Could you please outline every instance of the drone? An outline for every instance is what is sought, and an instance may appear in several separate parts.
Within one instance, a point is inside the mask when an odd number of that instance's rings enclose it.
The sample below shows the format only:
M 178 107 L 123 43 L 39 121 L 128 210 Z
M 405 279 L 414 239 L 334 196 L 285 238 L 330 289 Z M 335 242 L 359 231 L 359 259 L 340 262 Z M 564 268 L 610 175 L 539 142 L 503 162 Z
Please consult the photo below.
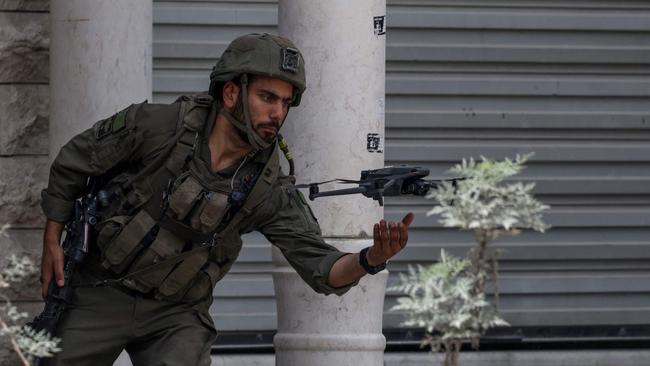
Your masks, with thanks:
M 313 201 L 317 198 L 322 197 L 356 194 L 361 194 L 374 200 L 378 201 L 379 205 L 384 206 L 384 196 L 394 196 L 407 195 L 424 196 L 432 189 L 445 182 L 451 182 L 455 188 L 457 182 L 467 178 L 455 178 L 427 180 L 423 179 L 429 175 L 429 170 L 412 166 L 401 165 L 399 166 L 392 166 L 371 170 L 362 170 L 360 180 L 335 179 L 323 182 L 296 185 L 297 188 L 309 188 L 309 199 Z M 346 184 L 358 184 L 358 187 L 341 189 L 326 191 L 320 191 L 319 185 L 335 182 Z

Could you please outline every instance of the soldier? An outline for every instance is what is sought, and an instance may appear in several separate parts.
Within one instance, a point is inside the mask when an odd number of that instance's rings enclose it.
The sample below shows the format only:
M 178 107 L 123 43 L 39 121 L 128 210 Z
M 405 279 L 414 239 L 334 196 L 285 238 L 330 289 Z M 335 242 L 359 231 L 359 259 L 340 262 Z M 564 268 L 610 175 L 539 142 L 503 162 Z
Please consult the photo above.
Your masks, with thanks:
M 305 86 L 304 62 L 301 54 L 288 39 L 268 34 L 250 34 L 236 39 L 228 46 L 211 73 L 209 94 L 182 98 L 169 105 L 135 104 L 74 137 L 63 147 L 52 165 L 48 186 L 42 193 L 44 212 L 47 218 L 44 240 L 41 278 L 44 298 L 51 279 L 63 286 L 63 254 L 59 244 L 64 223 L 70 216 L 74 200 L 81 196 L 89 176 L 95 179 L 104 197 L 93 245 L 72 281 L 74 288 L 72 303 L 61 318 L 57 333 L 62 339 L 63 351 L 46 363 L 50 365 L 111 365 L 124 348 L 135 365 L 210 365 L 210 345 L 217 334 L 207 308 L 211 305 L 213 287 L 230 269 L 242 246 L 240 235 L 256 230 L 277 246 L 305 282 L 319 293 L 343 295 L 366 273 L 374 274 L 383 269 L 386 261 L 405 247 L 413 214 L 409 213 L 398 223 L 382 221 L 374 225 L 374 245 L 357 253 L 343 253 L 323 241 L 318 224 L 304 198 L 294 185 L 293 177 L 280 172 L 277 136 L 290 107 L 299 105 Z

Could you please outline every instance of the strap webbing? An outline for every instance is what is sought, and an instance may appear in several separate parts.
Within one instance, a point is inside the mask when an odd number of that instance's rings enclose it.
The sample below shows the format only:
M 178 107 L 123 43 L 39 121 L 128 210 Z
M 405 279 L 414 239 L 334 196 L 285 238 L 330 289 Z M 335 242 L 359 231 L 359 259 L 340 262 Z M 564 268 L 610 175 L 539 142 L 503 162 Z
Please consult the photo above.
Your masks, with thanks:
M 125 280 L 145 274 L 166 266 L 172 266 L 195 254 L 209 249 L 214 246 L 214 242 L 210 241 L 178 255 L 166 259 L 157 263 L 127 274 L 117 279 L 107 279 L 96 282 L 93 286 L 108 286 L 116 284 L 120 284 Z
M 121 184 L 121 188 L 126 192 L 132 186 L 134 182 L 144 176 L 150 175 L 156 170 L 160 168 L 170 155 L 179 155 L 178 158 L 173 157 L 173 160 L 181 160 L 184 165 L 186 156 L 195 150 L 195 146 L 198 142 L 198 134 L 201 128 L 197 128 L 191 123 L 186 123 L 186 116 L 193 111 L 196 111 L 198 107 L 202 112 L 207 114 L 204 119 L 206 119 L 210 111 L 210 106 L 201 102 L 195 103 L 190 100 L 180 102 L 179 113 L 179 124 L 178 131 L 174 137 L 173 142 L 168 145 L 152 163 L 148 165 L 140 172 Z M 176 153 L 175 148 L 179 147 L 183 151 L 184 155 L 180 158 L 180 152 Z
M 279 153 L 276 143 L 273 148 L 273 152 L 266 163 L 253 188 L 249 194 L 245 203 L 241 209 L 234 216 L 224 229 L 217 233 L 216 238 L 220 239 L 236 229 L 241 221 L 252 213 L 252 210 L 264 200 L 266 193 L 271 187 L 273 183 L 276 179 L 279 173 Z
M 279 173 L 279 153 L 275 145 L 273 152 L 264 167 L 260 175 L 243 206 L 235 215 L 225 228 L 218 233 L 212 234 L 205 234 L 211 239 L 188 251 L 143 268 L 139 270 L 129 273 L 117 279 L 100 281 L 96 286 L 102 286 L 115 284 L 134 277 L 145 274 L 165 266 L 171 265 L 175 265 L 190 256 L 201 251 L 207 250 L 216 245 L 219 239 L 221 239 L 231 232 L 237 229 L 239 224 L 243 219 L 251 214 L 254 208 L 262 202 Z M 174 233 L 174 228 L 170 228 L 163 226 L 161 220 L 160 226 Z

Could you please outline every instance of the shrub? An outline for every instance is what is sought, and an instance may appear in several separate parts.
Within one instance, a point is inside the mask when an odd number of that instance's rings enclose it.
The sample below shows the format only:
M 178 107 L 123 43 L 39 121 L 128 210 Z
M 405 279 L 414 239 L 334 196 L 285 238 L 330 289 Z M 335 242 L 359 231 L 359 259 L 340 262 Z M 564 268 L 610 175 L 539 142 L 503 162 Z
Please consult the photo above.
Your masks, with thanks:
M 44 330 L 38 332 L 31 328 L 19 324 L 29 315 L 24 312 L 20 312 L 5 293 L 0 292 L 0 299 L 2 302 L 0 306 L 0 336 L 7 336 L 13 350 L 18 356 L 24 366 L 29 366 L 35 358 L 51 357 L 55 353 L 61 350 L 58 347 L 59 339 L 51 336 Z M 12 255 L 9 259 L 8 265 L 0 273 L 0 291 L 6 290 L 23 281 L 37 272 L 37 268 L 28 257 L 19 257 Z M 5 225 L 0 228 L 0 235 L 4 235 L 9 225 Z
M 426 328 L 422 346 L 429 346 L 432 352 L 445 351 L 444 366 L 457 366 L 461 344 L 468 340 L 477 348 L 479 339 L 490 327 L 509 325 L 498 314 L 498 298 L 497 275 L 498 271 L 497 252 L 490 244 L 501 235 L 518 235 L 523 228 L 544 232 L 548 227 L 542 220 L 542 211 L 548 209 L 531 195 L 535 184 L 514 183 L 504 184 L 504 180 L 519 173 L 530 155 L 499 161 L 483 158 L 479 163 L 473 159 L 466 160 L 450 169 L 450 173 L 467 179 L 444 183 L 431 191 L 428 197 L 436 200 L 437 204 L 428 214 L 440 216 L 440 222 L 446 227 L 453 227 L 474 232 L 476 243 L 465 259 L 454 258 L 442 250 L 439 263 L 426 267 L 409 267 L 407 274 L 399 274 L 399 284 L 391 289 L 403 292 L 406 296 L 398 298 L 398 304 L 390 310 L 404 312 L 407 317 L 402 325 Z M 494 304 L 486 299 L 486 285 L 489 281 L 494 284 Z

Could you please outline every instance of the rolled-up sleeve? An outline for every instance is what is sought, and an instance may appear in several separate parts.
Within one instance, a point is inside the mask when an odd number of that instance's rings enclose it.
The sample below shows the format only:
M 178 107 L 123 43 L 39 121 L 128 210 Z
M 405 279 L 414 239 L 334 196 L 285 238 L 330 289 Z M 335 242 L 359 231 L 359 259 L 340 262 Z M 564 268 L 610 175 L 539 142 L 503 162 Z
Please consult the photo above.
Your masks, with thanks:
M 300 193 L 291 185 L 274 186 L 270 201 L 265 204 L 266 219 L 260 226 L 259 231 L 274 245 L 279 248 L 290 264 L 307 284 L 318 293 L 342 295 L 358 283 L 358 281 L 343 287 L 335 288 L 328 285 L 329 274 L 335 262 L 343 256 L 350 254 L 340 251 L 323 240 L 319 226 L 308 205 Z
M 69 217 L 72 211 L 75 199 L 82 195 L 88 177 L 101 175 L 102 171 L 101 167 L 96 164 L 96 151 L 99 147 L 98 141 L 94 136 L 95 126 L 75 136 L 62 147 L 52 164 L 50 170 L 48 185 L 42 192 L 42 208 L 46 217 L 54 221 L 65 222 Z
M 41 192 L 41 196 L 42 200 L 41 205 L 44 213 L 47 218 L 59 222 L 65 222 L 69 217 L 74 207 L 74 201 L 67 200 L 56 197 L 51 194 L 46 189 Z

